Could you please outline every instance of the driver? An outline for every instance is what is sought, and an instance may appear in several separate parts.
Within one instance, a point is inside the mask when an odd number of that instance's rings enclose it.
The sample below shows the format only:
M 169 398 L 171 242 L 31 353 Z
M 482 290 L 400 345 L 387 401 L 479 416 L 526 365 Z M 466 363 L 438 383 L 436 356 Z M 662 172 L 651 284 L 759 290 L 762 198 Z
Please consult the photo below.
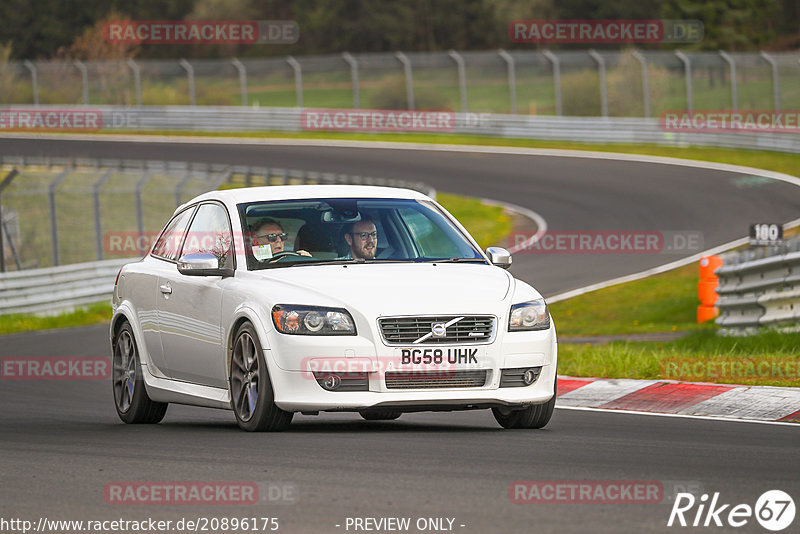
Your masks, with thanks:
M 279 222 L 273 219 L 265 219 L 256 223 L 252 228 L 252 243 L 254 247 L 264 245 L 269 245 L 271 249 L 271 255 L 274 256 L 285 251 L 284 249 L 287 236 Z M 294 253 L 301 255 L 311 257 L 310 253 L 304 250 L 298 250 Z M 271 260 L 270 263 L 277 261 L 277 258 Z

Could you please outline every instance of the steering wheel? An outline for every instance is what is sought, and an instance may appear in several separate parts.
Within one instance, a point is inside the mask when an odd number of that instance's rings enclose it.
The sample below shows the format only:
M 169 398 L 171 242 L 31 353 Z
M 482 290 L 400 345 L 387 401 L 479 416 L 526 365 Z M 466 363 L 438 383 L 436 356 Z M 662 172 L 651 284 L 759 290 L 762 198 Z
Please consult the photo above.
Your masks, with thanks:
M 292 251 L 283 251 L 281 252 L 275 253 L 270 261 L 270 262 L 274 262 L 279 261 L 284 258 L 290 256 L 302 256 L 296 252 Z

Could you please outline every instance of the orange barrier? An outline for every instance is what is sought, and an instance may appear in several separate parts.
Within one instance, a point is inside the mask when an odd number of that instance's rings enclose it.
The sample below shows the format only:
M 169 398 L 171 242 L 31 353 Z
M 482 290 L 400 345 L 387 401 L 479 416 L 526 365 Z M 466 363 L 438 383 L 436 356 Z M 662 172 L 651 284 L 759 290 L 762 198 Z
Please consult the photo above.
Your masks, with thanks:
M 723 261 L 721 257 L 716 255 L 705 256 L 700 259 L 699 275 L 701 280 L 716 280 L 718 279 L 714 272 L 723 265 Z
M 714 306 L 710 306 L 700 305 L 697 309 L 697 322 L 701 323 L 713 320 L 717 317 L 718 313 L 718 308 Z
M 697 310 L 697 322 L 700 323 L 715 319 L 718 314 L 718 309 L 715 304 L 719 297 L 715 290 L 718 286 L 718 278 L 713 272 L 723 265 L 723 260 L 719 256 L 713 255 L 702 257 L 699 264 L 699 271 L 700 279 L 698 283 L 698 297 L 701 304 Z
M 714 307 L 719 297 L 715 290 L 718 286 L 718 280 L 710 281 L 701 279 L 698 283 L 698 296 L 699 300 L 702 305 Z

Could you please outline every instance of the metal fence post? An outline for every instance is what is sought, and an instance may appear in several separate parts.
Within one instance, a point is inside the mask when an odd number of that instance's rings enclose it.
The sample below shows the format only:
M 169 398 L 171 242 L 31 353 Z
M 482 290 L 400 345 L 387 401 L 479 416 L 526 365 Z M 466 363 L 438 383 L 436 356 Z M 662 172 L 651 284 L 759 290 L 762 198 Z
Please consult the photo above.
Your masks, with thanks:
M 759 54 L 766 62 L 770 64 L 772 72 L 773 92 L 773 105 L 775 111 L 779 111 L 781 107 L 780 89 L 779 80 L 778 65 L 774 58 L 762 50 Z
M 608 117 L 608 102 L 607 93 L 606 70 L 605 62 L 603 57 L 593 49 L 588 50 L 589 56 L 597 62 L 600 86 L 601 98 L 601 115 L 604 117 Z
M 736 64 L 734 58 L 724 51 L 719 51 L 719 55 L 728 63 L 730 72 L 731 86 L 731 103 L 733 112 L 738 110 L 738 94 L 737 81 Z
M 302 70 L 301 66 L 297 60 L 292 56 L 288 56 L 287 61 L 292 68 L 294 72 L 295 81 L 296 97 L 296 106 L 303 108 L 303 97 L 302 74 Z
M 188 86 L 190 101 L 190 105 L 195 106 L 196 104 L 196 99 L 194 77 L 194 70 L 191 64 L 185 59 L 181 59 L 179 62 L 180 66 L 187 72 Z
M 238 71 L 240 84 L 241 96 L 241 105 L 246 107 L 247 103 L 247 78 L 246 69 L 243 63 L 237 58 L 233 58 L 231 62 Z
M 691 61 L 682 51 L 674 51 L 677 58 L 682 62 L 684 66 L 686 91 L 687 111 L 691 113 L 693 110 L 693 102 L 692 79 Z
M 180 181 L 176 187 L 175 194 L 176 208 L 181 205 L 181 201 L 182 193 L 183 189 L 190 179 L 191 179 L 192 175 L 189 169 L 186 174 Z
M 516 82 L 515 71 L 515 63 L 513 57 L 501 48 L 498 53 L 502 59 L 506 62 L 507 68 L 507 74 L 509 89 L 510 109 L 512 114 L 517 114 Z
M 410 111 L 415 109 L 412 66 L 410 61 L 404 53 L 400 51 L 395 53 L 395 57 L 400 61 L 404 68 L 405 81 L 406 85 L 407 107 Z
M 103 175 L 93 186 L 94 213 L 95 217 L 97 257 L 99 261 L 103 259 L 103 240 L 102 231 L 101 212 L 99 195 L 100 189 L 111 177 L 112 170 L 108 169 Z
M 38 72 L 35 64 L 28 60 L 25 60 L 23 63 L 26 68 L 31 72 L 33 95 L 34 101 L 34 105 L 39 106 L 38 76 Z
M 463 58 L 459 53 L 454 50 L 449 50 L 448 55 L 455 61 L 457 68 L 459 87 L 461 106 L 461 111 L 465 113 L 468 112 L 468 105 L 467 90 L 465 66 Z
M 89 98 L 88 73 L 87 68 L 83 62 L 79 60 L 75 60 L 74 64 L 78 69 L 81 73 L 82 81 L 82 91 L 83 101 L 85 105 L 90 105 Z
M 9 247 L 16 266 L 18 271 L 22 270 L 21 262 L 12 238 L 12 236 L 5 221 L 0 217 L 1 227 L 2 225 L 2 231 L 0 231 L 0 234 L 5 233 L 8 239 Z
M 132 70 L 134 75 L 134 79 L 136 96 L 137 106 L 142 107 L 142 95 L 141 80 L 140 69 L 137 63 L 131 58 L 129 58 L 126 63 Z
M 358 65 L 357 61 L 349 52 L 343 52 L 342 57 L 347 64 L 350 66 L 353 103 L 353 109 L 360 109 L 360 95 L 359 88 Z
M 136 197 L 137 228 L 139 236 L 144 236 L 143 216 L 142 195 L 142 190 L 147 181 L 152 177 L 152 171 L 143 170 L 143 177 L 137 182 L 135 191 Z
M 641 52 L 637 50 L 632 50 L 632 56 L 640 62 L 642 73 L 642 83 L 643 99 L 644 115 L 647 119 L 651 117 L 651 106 L 649 88 L 649 79 L 647 63 L 646 59 Z
M 0 184 L 0 223 L 3 219 L 2 208 L 2 193 L 11 183 L 15 177 L 19 174 L 16 168 L 13 168 Z M 0 272 L 6 272 L 5 261 L 5 254 L 3 232 L 0 230 Z
M 544 50 L 542 53 L 546 59 L 550 61 L 552 65 L 553 73 L 554 87 L 555 99 L 556 113 L 559 117 L 563 115 L 560 69 L 560 61 L 558 57 L 549 50 Z
M 67 167 L 49 184 L 48 191 L 50 207 L 51 230 L 52 248 L 53 266 L 59 266 L 59 261 L 58 233 L 57 224 L 57 217 L 55 197 L 56 189 L 65 178 L 70 174 L 71 168 Z

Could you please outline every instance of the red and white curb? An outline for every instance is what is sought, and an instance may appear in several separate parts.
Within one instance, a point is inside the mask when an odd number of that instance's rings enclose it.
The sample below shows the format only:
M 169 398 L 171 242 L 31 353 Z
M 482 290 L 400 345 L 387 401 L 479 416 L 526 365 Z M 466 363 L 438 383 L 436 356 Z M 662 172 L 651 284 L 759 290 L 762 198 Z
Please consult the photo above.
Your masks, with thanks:
M 699 383 L 653 380 L 611 379 L 583 378 L 559 376 L 556 407 L 567 408 L 582 408 L 663 414 L 761 421 L 800 422 L 800 388 Z

